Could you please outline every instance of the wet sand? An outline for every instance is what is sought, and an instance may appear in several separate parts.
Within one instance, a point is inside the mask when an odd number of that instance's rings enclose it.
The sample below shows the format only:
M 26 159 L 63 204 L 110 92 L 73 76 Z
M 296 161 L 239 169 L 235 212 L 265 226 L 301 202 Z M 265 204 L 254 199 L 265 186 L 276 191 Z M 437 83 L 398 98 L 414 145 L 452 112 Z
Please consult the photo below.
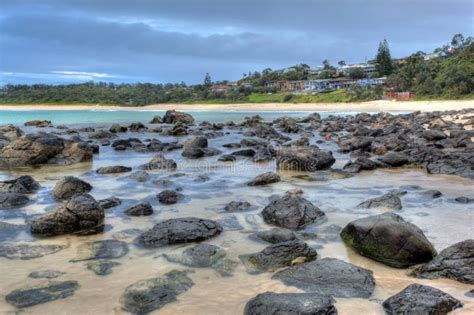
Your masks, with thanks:
M 108 105 L 4 105 L 0 105 L 0 110 L 16 110 L 20 109 L 29 110 L 83 110 L 94 109 L 117 110 L 166 110 L 173 109 L 186 111 L 187 110 L 208 110 L 249 111 L 431 111 L 460 110 L 466 108 L 474 108 L 474 100 L 428 101 L 383 101 L 358 102 L 344 103 L 301 103 L 297 104 L 289 103 L 264 103 L 258 104 L 254 103 L 232 104 L 159 104 L 137 107 L 116 106 Z

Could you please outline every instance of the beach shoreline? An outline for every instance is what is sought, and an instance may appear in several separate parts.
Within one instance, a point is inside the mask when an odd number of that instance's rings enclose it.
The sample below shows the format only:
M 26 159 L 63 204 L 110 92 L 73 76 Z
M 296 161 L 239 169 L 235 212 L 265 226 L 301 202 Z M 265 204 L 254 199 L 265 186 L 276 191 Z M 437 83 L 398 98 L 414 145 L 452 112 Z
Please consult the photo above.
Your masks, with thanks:
M 252 103 L 230 104 L 158 104 L 143 106 L 132 107 L 128 106 L 81 104 L 69 105 L 47 105 L 43 104 L 33 105 L 0 105 L 0 111 L 5 110 L 110 110 L 123 110 L 140 111 L 169 110 L 173 109 L 187 111 L 185 110 L 202 111 L 435 111 L 458 110 L 469 108 L 474 108 L 474 100 L 427 101 L 393 101 L 381 100 L 379 101 L 340 103 Z

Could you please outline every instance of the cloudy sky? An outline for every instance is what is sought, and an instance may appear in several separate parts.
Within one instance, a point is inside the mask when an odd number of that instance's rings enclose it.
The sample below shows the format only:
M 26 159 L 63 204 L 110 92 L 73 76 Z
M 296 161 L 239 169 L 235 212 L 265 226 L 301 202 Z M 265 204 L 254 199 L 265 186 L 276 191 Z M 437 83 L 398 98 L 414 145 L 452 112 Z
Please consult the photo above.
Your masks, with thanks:
M 435 48 L 447 43 L 455 32 L 473 36 L 474 14 L 474 0 L 254 0 L 0 0 L 0 83 L 57 83 L 93 81 L 127 82 L 184 82 L 192 84 L 202 82 L 205 73 L 209 72 L 214 80 L 237 79 L 245 72 L 270 68 L 277 69 L 299 63 L 306 63 L 312 66 L 320 64 L 326 58 L 335 63 L 340 60 L 348 62 L 361 62 L 374 57 L 379 40 L 388 39 L 393 57 L 401 57 L 419 50 L 430 52 Z

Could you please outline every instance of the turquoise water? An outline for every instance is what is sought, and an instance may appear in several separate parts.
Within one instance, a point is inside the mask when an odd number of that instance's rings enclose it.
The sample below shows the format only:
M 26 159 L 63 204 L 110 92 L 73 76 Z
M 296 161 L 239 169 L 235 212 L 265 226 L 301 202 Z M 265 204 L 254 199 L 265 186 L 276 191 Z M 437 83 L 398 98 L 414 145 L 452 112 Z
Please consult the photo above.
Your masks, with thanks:
M 151 120 L 154 115 L 164 115 L 165 110 L 68 110 L 0 110 L 0 125 L 7 124 L 21 125 L 30 120 L 50 120 L 54 125 L 69 124 L 110 123 L 129 123 L 138 121 L 145 122 Z M 312 111 L 274 111 L 276 112 L 260 111 L 188 111 L 197 121 L 223 122 L 231 120 L 235 122 L 242 121 L 245 117 L 258 114 L 266 120 L 272 120 L 284 115 L 297 118 L 307 116 Z M 340 115 L 357 114 L 357 112 L 350 112 L 320 111 L 321 117 L 326 117 L 329 115 Z

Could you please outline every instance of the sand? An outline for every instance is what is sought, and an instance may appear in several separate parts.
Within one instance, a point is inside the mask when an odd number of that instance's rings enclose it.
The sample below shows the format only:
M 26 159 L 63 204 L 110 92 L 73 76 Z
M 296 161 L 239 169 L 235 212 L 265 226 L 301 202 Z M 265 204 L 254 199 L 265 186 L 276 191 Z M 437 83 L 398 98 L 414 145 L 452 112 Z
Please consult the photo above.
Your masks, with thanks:
M 287 103 L 267 103 L 257 104 L 253 103 L 239 104 L 158 104 L 139 107 L 129 107 L 105 105 L 4 105 L 0 105 L 0 110 L 84 110 L 93 109 L 116 110 L 167 110 L 171 109 L 182 110 L 213 110 L 252 111 L 413 111 L 417 110 L 422 111 L 433 111 L 456 110 L 467 108 L 474 108 L 474 100 L 444 101 L 392 101 L 383 100 L 379 101 L 344 103 L 301 103 L 297 104 Z

